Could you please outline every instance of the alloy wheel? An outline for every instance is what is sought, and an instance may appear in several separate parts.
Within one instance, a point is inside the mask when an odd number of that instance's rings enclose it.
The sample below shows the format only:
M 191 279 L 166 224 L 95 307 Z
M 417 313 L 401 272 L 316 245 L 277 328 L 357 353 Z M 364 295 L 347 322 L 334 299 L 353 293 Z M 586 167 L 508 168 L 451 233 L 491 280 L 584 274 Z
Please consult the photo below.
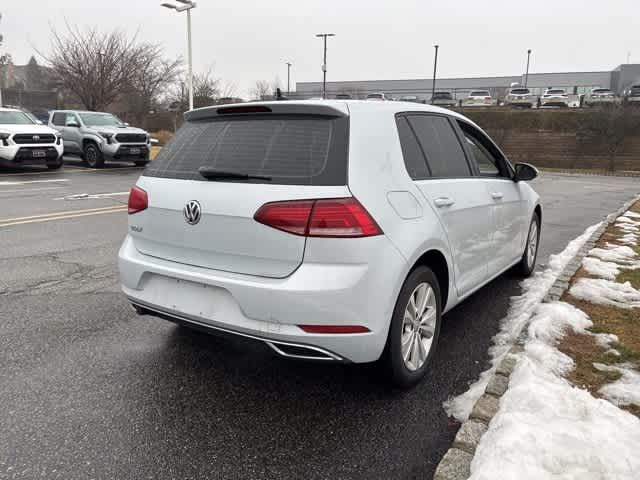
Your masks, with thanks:
M 531 225 L 531 226 L 527 243 L 527 262 L 529 267 L 532 267 L 534 263 L 536 257 L 538 244 L 538 226 L 537 221 L 534 220 Z
M 416 287 L 410 296 L 404 314 L 401 339 L 401 350 L 405 366 L 411 371 L 415 371 L 421 368 L 428 358 L 433 342 L 437 319 L 437 306 L 435 293 L 432 287 L 424 281 Z

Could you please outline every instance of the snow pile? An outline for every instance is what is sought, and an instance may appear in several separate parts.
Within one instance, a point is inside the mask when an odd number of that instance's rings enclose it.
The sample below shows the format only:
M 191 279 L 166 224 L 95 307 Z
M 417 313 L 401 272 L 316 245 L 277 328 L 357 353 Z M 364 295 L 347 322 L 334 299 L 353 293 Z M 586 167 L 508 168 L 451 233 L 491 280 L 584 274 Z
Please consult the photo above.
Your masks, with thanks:
M 620 269 L 618 265 L 611 262 L 607 262 L 595 257 L 588 257 L 588 256 L 583 259 L 582 266 L 589 274 L 603 278 L 613 280 L 620 274 Z
M 604 261 L 622 263 L 620 264 L 631 263 L 636 256 L 636 252 L 629 246 L 618 246 L 611 244 L 607 244 L 607 248 L 594 248 L 587 254 L 590 256 L 599 258 Z
M 628 269 L 636 269 L 640 268 L 640 263 L 636 259 L 638 255 L 631 247 L 625 245 L 623 246 L 607 243 L 605 248 L 595 248 L 589 251 L 588 255 L 583 259 L 582 266 L 591 275 L 610 280 L 615 280 L 620 273 L 621 268 Z M 628 242 L 622 242 L 635 245 L 636 241 L 635 240 Z M 622 238 L 630 239 L 629 235 L 634 234 L 627 234 Z
M 586 391 L 573 386 L 561 376 L 573 367 L 573 360 L 552 346 L 565 329 L 569 328 L 582 333 L 591 323 L 584 313 L 572 306 L 562 302 L 538 305 L 529 327 L 530 339 L 511 377 L 509 388 L 501 399 L 500 409 L 491 422 L 487 433 L 482 437 L 471 466 L 471 480 L 500 479 L 508 480 L 579 479 L 635 479 L 640 471 L 640 456 L 637 449 L 640 444 L 640 420 L 605 400 L 595 398 Z M 617 390 L 626 391 L 628 381 L 624 372 L 618 384 Z
M 600 222 L 586 229 L 584 233 L 570 242 L 562 253 L 550 256 L 548 268 L 542 272 L 537 272 L 532 276 L 521 283 L 523 294 L 512 298 L 508 314 L 501 322 L 500 332 L 493 338 L 493 344 L 489 351 L 491 367 L 483 372 L 478 380 L 470 386 L 467 391 L 456 397 L 449 398 L 443 405 L 447 414 L 462 422 L 468 418 L 473 406 L 485 390 L 487 385 L 497 366 L 508 352 L 523 328 L 531 316 L 533 310 L 542 300 L 550 288 L 566 266 L 600 225 Z
M 640 374 L 633 370 L 633 365 L 621 365 L 619 366 L 607 366 L 609 370 L 610 368 L 621 373 L 622 377 L 614 382 L 603 386 L 599 391 L 603 396 L 616 405 L 623 406 L 633 404 L 640 405 Z
M 569 292 L 574 297 L 598 304 L 605 305 L 609 305 L 620 308 L 640 308 L 640 291 L 634 288 L 629 282 L 619 283 L 609 280 L 600 278 L 596 279 L 588 278 L 580 278 L 571 288 Z

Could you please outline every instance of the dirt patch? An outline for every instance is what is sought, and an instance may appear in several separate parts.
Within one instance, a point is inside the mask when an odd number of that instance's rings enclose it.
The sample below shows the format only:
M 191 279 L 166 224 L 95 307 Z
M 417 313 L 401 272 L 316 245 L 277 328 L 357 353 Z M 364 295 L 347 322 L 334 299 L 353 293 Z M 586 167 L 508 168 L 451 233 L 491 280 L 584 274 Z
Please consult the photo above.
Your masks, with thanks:
M 623 269 L 620 274 L 617 278 L 617 281 L 621 283 L 630 282 L 632 286 L 636 289 L 640 289 L 640 269 L 631 270 Z
M 572 333 L 566 335 L 559 346 L 559 350 L 572 358 L 575 363 L 575 368 L 567 377 L 570 382 L 575 385 L 588 390 L 597 396 L 599 388 L 612 381 L 610 374 L 615 372 L 605 372 L 597 370 L 592 363 L 608 363 L 609 355 L 605 355 L 605 350 L 597 344 L 594 336 Z
M 600 397 L 598 392 L 601 387 L 618 379 L 622 375 L 617 371 L 603 371 L 595 368 L 594 363 L 612 365 L 626 363 L 631 363 L 640 366 L 640 312 L 636 308 L 625 309 L 591 303 L 574 297 L 567 292 L 560 299 L 573 305 L 587 314 L 594 324 L 590 330 L 593 334 L 608 333 L 618 336 L 618 341 L 610 344 L 617 354 L 597 343 L 596 336 L 573 333 L 566 334 L 558 345 L 559 350 L 572 358 L 575 363 L 575 368 L 567 377 L 570 382 L 588 390 L 596 397 Z M 625 233 L 612 224 L 595 245 L 600 248 L 607 248 L 607 244 L 619 244 L 617 239 Z M 620 283 L 630 282 L 636 289 L 640 288 L 640 270 L 622 269 L 615 281 Z M 598 278 L 580 268 L 571 280 L 571 286 L 580 278 Z M 640 418 L 640 405 L 630 405 L 623 408 Z M 640 202 L 636 202 L 632 207 L 632 211 L 640 212 Z M 636 246 L 636 252 L 640 248 Z

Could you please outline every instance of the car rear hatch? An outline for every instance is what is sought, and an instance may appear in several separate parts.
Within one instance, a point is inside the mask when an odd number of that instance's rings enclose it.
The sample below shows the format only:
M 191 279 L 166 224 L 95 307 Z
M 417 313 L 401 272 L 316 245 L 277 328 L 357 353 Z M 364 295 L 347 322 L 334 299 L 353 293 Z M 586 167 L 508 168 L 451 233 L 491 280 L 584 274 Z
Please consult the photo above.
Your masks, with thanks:
M 129 217 L 130 234 L 138 251 L 147 255 L 175 262 L 235 273 L 281 278 L 290 275 L 303 261 L 305 237 L 266 226 L 254 220 L 254 216 L 264 203 L 279 201 L 347 197 L 348 121 L 346 104 L 332 106 L 314 103 L 280 102 L 201 109 L 187 113 L 185 123 L 145 171 L 136 185 L 148 195 L 147 207 Z M 251 176 L 247 178 L 223 178 L 226 174 Z M 205 168 L 208 179 L 198 172 Z

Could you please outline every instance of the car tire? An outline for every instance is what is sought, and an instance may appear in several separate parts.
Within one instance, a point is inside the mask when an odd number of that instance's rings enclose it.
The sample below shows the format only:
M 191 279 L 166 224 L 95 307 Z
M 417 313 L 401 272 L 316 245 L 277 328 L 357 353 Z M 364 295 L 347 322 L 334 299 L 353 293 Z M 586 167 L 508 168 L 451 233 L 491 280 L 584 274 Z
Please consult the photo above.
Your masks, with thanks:
M 84 145 L 83 154 L 83 158 L 86 164 L 91 168 L 102 168 L 104 165 L 104 157 L 97 144 L 93 142 L 88 142 Z
M 516 270 L 519 276 L 528 277 L 534 272 L 539 248 L 540 232 L 540 218 L 537 212 L 533 216 L 528 230 L 527 239 L 524 252 L 520 261 L 516 267 Z
M 436 349 L 441 323 L 441 292 L 438 280 L 432 270 L 425 266 L 419 266 L 411 272 L 405 281 L 401 289 L 394 309 L 384 353 L 381 359 L 382 365 L 392 383 L 402 388 L 408 388 L 419 382 L 424 376 Z M 414 306 L 417 302 L 423 313 L 416 319 Z M 420 295 L 423 290 L 426 297 L 423 309 L 419 304 L 424 297 Z M 410 314 L 405 322 L 405 313 Z M 420 332 L 419 339 L 416 332 Z
M 57 170 L 61 168 L 63 164 L 63 162 L 62 157 L 60 158 L 54 162 L 48 163 L 46 165 L 49 170 Z

